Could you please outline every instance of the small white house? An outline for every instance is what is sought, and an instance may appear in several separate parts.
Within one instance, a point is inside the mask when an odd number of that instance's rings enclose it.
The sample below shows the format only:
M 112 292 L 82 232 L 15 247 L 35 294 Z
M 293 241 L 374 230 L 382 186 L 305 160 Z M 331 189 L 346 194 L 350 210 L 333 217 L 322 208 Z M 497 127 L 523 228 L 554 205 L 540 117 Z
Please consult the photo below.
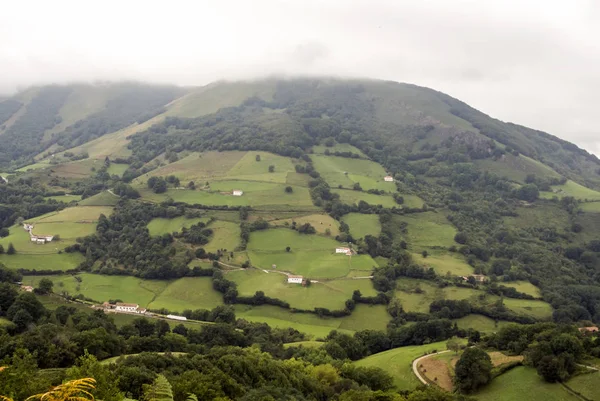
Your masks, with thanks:
M 243 191 L 241 190 L 233 190 L 233 196 L 241 196 L 243 195 Z
M 45 238 L 37 238 L 36 243 L 39 244 L 45 244 L 46 242 Z
M 167 315 L 168 320 L 169 319 L 182 321 L 186 321 L 187 319 L 187 318 L 183 316 L 173 315 L 172 316 L 171 314 Z
M 24 223 L 23 226 L 24 230 L 28 231 L 29 233 L 33 229 L 33 225 L 32 224 Z
M 33 242 L 37 242 L 38 238 L 37 236 L 32 236 L 34 235 L 30 236 L 30 241 Z
M 385 182 L 393 182 L 394 180 L 394 178 L 392 176 L 388 175 L 389 176 L 385 176 L 384 179 Z
M 291 275 L 289 277 L 288 275 L 287 281 L 288 283 L 301 284 L 302 284 L 303 280 L 303 276 L 299 276 Z
M 41 238 L 45 239 L 46 242 L 51 242 L 53 240 L 54 236 L 45 236 L 41 237 Z
M 139 310 L 139 306 L 138 304 L 124 303 L 118 303 L 120 302 L 116 303 L 115 310 L 119 312 L 139 313 L 138 308 Z
M 337 247 L 335 251 L 336 251 L 336 254 L 348 254 L 346 253 L 351 252 L 351 249 L 347 247 Z

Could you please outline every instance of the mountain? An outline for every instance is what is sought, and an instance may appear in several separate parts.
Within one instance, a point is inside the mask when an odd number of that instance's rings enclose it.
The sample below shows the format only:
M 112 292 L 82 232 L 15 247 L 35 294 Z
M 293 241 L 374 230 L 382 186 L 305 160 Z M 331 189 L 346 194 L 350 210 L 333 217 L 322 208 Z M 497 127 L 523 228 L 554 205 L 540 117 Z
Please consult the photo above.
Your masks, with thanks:
M 0 393 L 12 394 L 22 387 L 16 377 L 50 377 L 56 384 L 85 372 L 103 373 L 97 398 L 120 400 L 123 394 L 140 399 L 157 373 L 165 373 L 161 386 L 172 384 L 177 401 L 192 393 L 201 398 L 242 399 L 287 399 L 293 388 L 297 399 L 458 399 L 456 394 L 412 393 L 419 384 L 413 369 L 448 391 L 456 372 L 448 354 L 411 361 L 434 350 L 462 348 L 455 335 L 478 346 L 462 353 L 490 369 L 489 356 L 496 367 L 481 383 L 501 374 L 476 398 L 484 400 L 507 394 L 501 383 L 516 373 L 502 374 L 525 358 L 527 365 L 517 367 L 521 388 L 557 392 L 564 388 L 539 381 L 565 381 L 576 392 L 595 400 L 598 372 L 574 377 L 579 365 L 593 365 L 600 352 L 593 330 L 600 322 L 600 162 L 594 155 L 550 134 L 495 119 L 443 93 L 413 85 L 384 81 L 323 78 L 268 79 L 244 82 L 217 82 L 197 89 L 130 83 L 56 85 L 33 88 L 0 101 L 0 171 L 7 180 L 0 180 L 0 312 L 0 359 L 13 357 L 12 366 L 31 360 L 0 386 Z M 147 319 L 121 314 L 109 305 L 129 302 L 152 312 Z M 115 380 L 93 359 L 138 354 L 117 363 L 114 371 L 124 380 Z M 20 399 L 50 386 L 42 381 L 20 393 Z M 34 294 L 17 294 L 15 282 L 36 288 Z M 462 392 L 475 391 L 465 369 Z M 34 355 L 21 356 L 24 343 Z M 145 355 L 145 351 L 170 352 L 166 355 Z M 49 375 L 36 375 L 35 363 Z M 245 365 L 231 370 L 239 358 Z M 259 375 L 252 367 L 267 366 Z M 248 371 L 258 380 L 247 382 Z

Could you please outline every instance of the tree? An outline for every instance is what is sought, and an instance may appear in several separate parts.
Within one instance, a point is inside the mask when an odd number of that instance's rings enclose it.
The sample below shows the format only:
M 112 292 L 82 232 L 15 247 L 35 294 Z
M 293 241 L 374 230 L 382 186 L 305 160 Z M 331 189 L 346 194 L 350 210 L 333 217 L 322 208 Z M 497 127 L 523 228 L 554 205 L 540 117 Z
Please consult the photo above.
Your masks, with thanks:
M 286 249 L 286 252 L 290 252 L 291 251 L 291 247 L 289 246 L 288 246 L 284 249 Z
M 40 294 L 44 294 L 42 295 L 48 294 L 53 292 L 53 283 L 50 279 L 46 278 L 42 278 L 44 279 L 41 279 L 36 290 Z
M 454 240 L 454 241 L 458 243 L 463 245 L 467 243 L 468 239 L 467 235 L 466 234 L 462 232 L 459 232 L 455 235 Z
M 273 165 L 269 165 L 268 170 L 271 174 L 272 173 L 275 171 L 275 166 Z
M 187 188 L 191 190 L 195 190 L 196 187 L 194 181 L 190 181 L 187 186 Z
M 14 315 L 11 320 L 16 326 L 17 331 L 20 332 L 24 331 L 28 326 L 34 322 L 33 318 L 27 310 L 23 309 L 19 309 Z
M 261 157 L 258 153 L 255 157 L 255 159 L 258 163 L 259 162 L 261 161 Z
M 293 188 L 290 186 L 286 186 L 285 191 L 287 193 L 291 193 L 293 192 Z
M 353 190 L 358 191 L 362 191 L 362 187 L 361 187 L 360 183 L 354 183 L 353 188 Z
M 10 242 L 6 253 L 9 255 L 14 255 L 16 252 L 16 250 L 14 246 L 11 241 L 11 244 Z
M 450 339 L 449 339 L 446 344 L 447 348 L 448 349 L 456 353 L 460 350 L 461 346 L 460 342 L 455 338 L 454 337 Z
M 516 192 L 517 197 L 521 200 L 523 200 L 529 202 L 533 202 L 538 199 L 539 195 L 539 191 L 538 187 L 534 184 L 526 184 L 518 189 Z
M 423 250 L 422 253 L 423 258 L 427 258 L 428 256 L 428 252 L 427 250 Z
M 5 252 L 4 248 L 0 243 L 0 254 L 4 254 Z
M 491 359 L 487 353 L 481 349 L 473 347 L 474 348 L 468 348 L 464 351 L 456 365 L 454 383 L 457 389 L 463 393 L 471 393 L 488 383 L 491 379 L 491 374 L 492 366 Z

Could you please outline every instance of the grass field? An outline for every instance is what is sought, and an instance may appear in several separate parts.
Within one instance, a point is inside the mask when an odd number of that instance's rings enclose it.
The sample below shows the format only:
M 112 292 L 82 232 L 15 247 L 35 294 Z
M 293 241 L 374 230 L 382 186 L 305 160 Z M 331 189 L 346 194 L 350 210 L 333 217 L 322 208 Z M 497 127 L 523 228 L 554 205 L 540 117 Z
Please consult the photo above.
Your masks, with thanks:
M 454 237 L 457 231 L 447 220 L 443 213 L 429 212 L 394 216 L 392 217 L 397 224 L 406 223 L 407 227 L 407 233 L 406 237 L 409 244 L 409 249 L 416 251 L 433 247 L 440 247 L 447 248 L 455 244 Z
M 189 219 L 184 216 L 177 216 L 179 217 L 168 219 L 170 218 L 155 218 L 150 221 L 147 226 L 150 233 L 150 235 L 154 236 L 181 231 L 181 229 L 185 227 L 188 228 L 193 225 L 201 221 L 205 221 L 209 220 L 205 218 L 195 218 Z
M 337 280 L 314 283 L 309 287 L 304 287 L 298 284 L 288 284 L 286 275 L 273 272 L 268 273 L 255 269 L 248 269 L 244 271 L 235 271 L 227 274 L 227 278 L 237 283 L 239 293 L 244 296 L 252 296 L 257 290 L 261 290 L 268 296 L 286 301 L 294 308 L 311 310 L 317 307 L 327 308 L 331 310 L 344 309 L 346 300 L 351 299 L 354 290 L 360 290 L 363 295 L 372 296 L 377 295 L 370 280 L 363 279 L 353 280 Z
M 546 204 L 537 204 L 532 207 L 521 207 L 517 209 L 518 217 L 504 217 L 504 223 L 509 226 L 522 229 L 525 229 L 533 227 L 542 227 L 553 228 L 559 230 L 569 226 L 569 216 L 567 212 L 556 205 Z
M 304 333 L 311 335 L 313 339 L 320 339 L 324 338 L 329 334 L 331 330 L 336 330 L 347 333 L 352 334 L 352 331 L 346 330 L 339 327 L 343 319 L 335 318 L 320 318 L 315 314 L 293 313 L 287 310 L 274 306 L 265 305 L 261 306 L 235 305 L 237 317 L 253 322 L 263 322 L 274 328 L 286 328 L 291 327 Z
M 330 216 L 326 214 L 309 214 L 311 215 L 300 216 L 298 217 L 270 220 L 270 224 L 276 226 L 291 226 L 294 221 L 299 226 L 308 223 L 312 225 L 319 234 L 325 234 L 328 228 L 332 237 L 339 235 L 339 222 L 338 222 Z
M 395 207 L 401 207 L 396 202 L 392 196 L 388 195 L 376 195 L 365 192 L 343 189 L 333 189 L 332 192 L 340 195 L 340 202 L 347 204 L 358 204 L 361 200 L 366 202 L 372 205 L 381 205 L 388 208 Z
M 212 288 L 212 281 L 210 277 L 184 277 L 176 280 L 172 282 L 149 303 L 148 307 L 154 309 L 166 308 L 171 311 L 181 312 L 186 309 L 210 309 L 223 304 L 222 295 Z
M 66 271 L 77 268 L 86 258 L 80 253 L 64 253 L 60 254 L 56 253 L 50 254 L 21 254 L 17 248 L 17 253 L 13 255 L 8 255 L 4 254 L 0 255 L 0 263 L 11 269 L 26 269 Z
M 232 251 L 240 245 L 240 234 L 241 232 L 239 224 L 226 221 L 215 221 L 208 226 L 213 230 L 213 236 L 208 244 L 203 247 L 208 252 L 215 252 L 220 249 L 225 249 L 228 251 Z
M 258 152 L 247 152 L 227 173 L 227 177 L 231 179 L 239 179 L 256 181 L 275 182 L 285 184 L 287 179 L 288 172 L 296 172 L 291 159 L 286 157 L 281 156 L 266 152 L 256 151 Z M 270 165 L 273 165 L 275 169 L 273 173 L 268 172 Z M 260 155 L 261 161 L 256 161 L 256 155 Z
M 528 174 L 534 174 L 539 177 L 560 177 L 558 173 L 542 163 L 523 155 L 515 156 L 511 154 L 506 154 L 501 160 L 486 159 L 482 159 L 474 161 L 475 165 L 485 170 L 493 172 L 498 175 L 520 183 L 525 183 L 525 179 Z
M 430 282 L 407 278 L 399 278 L 397 281 L 397 289 L 395 293 L 396 298 L 400 300 L 405 311 L 410 312 L 414 312 L 429 313 L 429 307 L 430 303 L 444 296 L 442 290 L 435 286 Z
M 335 254 L 335 248 L 342 245 L 333 239 L 321 236 L 300 234 L 290 229 L 280 228 L 255 232 L 251 234 L 247 249 L 252 265 L 264 269 L 270 269 L 273 264 L 277 265 L 277 269 L 303 275 L 312 278 L 333 278 L 346 276 L 350 270 L 362 270 L 369 271 L 377 264 L 369 255 L 357 255 L 350 257 L 340 254 Z M 291 251 L 286 253 L 286 246 L 291 246 Z
M 356 331 L 367 330 L 376 330 L 385 331 L 387 325 L 391 319 L 391 317 L 387 312 L 385 305 L 373 305 L 357 304 L 355 309 L 350 316 L 344 317 L 339 327 L 341 329 Z M 359 280 L 363 282 L 367 280 Z
M 150 280 L 146 280 L 130 276 L 110 276 L 85 273 L 81 273 L 77 275 L 81 280 L 80 284 L 72 275 L 52 276 L 25 276 L 22 282 L 26 285 L 31 285 L 35 287 L 40 280 L 45 277 L 48 278 L 54 282 L 54 292 L 58 293 L 67 292 L 71 295 L 82 294 L 96 301 L 103 302 L 112 299 L 120 299 L 124 302 L 136 303 L 143 307 L 147 307 L 152 300 L 169 286 L 170 281 Z
M 452 275 L 467 276 L 473 274 L 473 268 L 465 262 L 464 258 L 459 254 L 454 254 L 435 250 L 429 252 L 428 258 L 423 258 L 422 254 L 418 253 L 413 253 L 413 261 L 420 265 L 428 268 L 430 267 L 434 269 L 438 275 L 445 275 L 449 271 Z
M 585 212 L 592 213 L 600 213 L 600 202 L 588 202 L 580 205 L 581 210 Z
M 398 348 L 375 354 L 354 363 L 358 366 L 367 367 L 378 367 L 384 370 L 394 378 L 394 384 L 398 390 L 411 390 L 417 387 L 420 383 L 412 371 L 412 361 L 417 358 L 431 352 L 445 350 L 446 348 L 446 341 L 419 346 L 411 346 Z
M 600 372 L 591 373 L 583 374 L 577 376 L 569 380 L 566 384 L 568 387 L 576 391 L 585 397 L 589 400 L 600 400 Z
M 336 152 L 350 152 L 359 155 L 364 158 L 367 158 L 365 154 L 359 149 L 349 144 L 345 143 L 336 143 L 334 146 L 330 147 L 324 145 L 320 145 L 314 146 L 312 150 L 316 154 L 324 154 L 327 149 L 330 153 Z
M 539 288 L 527 281 L 517 281 L 513 282 L 501 282 L 500 284 L 505 286 L 514 288 L 518 291 L 532 296 L 537 298 L 541 298 L 541 292 Z
M 534 401 L 578 401 L 579 398 L 571 394 L 558 383 L 548 383 L 538 376 L 534 368 L 519 366 L 499 376 L 475 395 L 477 400 L 484 401 L 511 401 L 523 399 Z
M 378 215 L 374 214 L 369 214 L 351 213 L 343 216 L 343 220 L 350 228 L 350 234 L 356 239 L 363 238 L 367 235 L 378 237 L 381 231 L 381 226 Z
M 128 164 L 123 164 L 111 163 L 107 171 L 111 176 L 114 175 L 121 177 L 125 171 L 126 171 L 129 166 Z
M 27 222 L 32 222 L 36 225 L 40 224 L 44 224 L 52 222 L 96 222 L 101 214 L 108 216 L 112 213 L 113 209 L 111 207 L 91 206 L 79 206 L 64 209 L 58 212 L 54 212 L 37 217 L 32 219 L 28 219 Z M 35 226 L 34 231 L 35 233 Z
M 119 196 L 113 194 L 107 191 L 104 191 L 97 194 L 87 198 L 79 202 L 79 206 L 115 206 L 119 200 Z
M 345 188 L 351 188 L 355 183 L 359 183 L 364 190 L 373 189 L 378 189 L 396 193 L 396 185 L 392 182 L 384 182 L 383 177 L 387 175 L 386 171 L 379 164 L 369 160 L 320 155 L 317 154 L 312 156 L 313 163 L 316 169 L 332 188 L 337 188 L 340 184 Z
M 553 308 L 547 303 L 542 301 L 534 300 L 523 300 L 519 299 L 505 298 L 504 303 L 507 308 L 512 310 L 518 314 L 530 316 L 539 319 L 550 319 L 552 316 Z
M 284 346 L 284 348 L 296 347 L 313 348 L 318 348 L 325 344 L 321 341 L 299 341 L 297 342 L 286 343 L 282 346 Z
M 53 199 L 57 201 L 68 203 L 74 201 L 80 201 L 81 199 L 81 195 L 75 195 L 65 194 L 67 195 L 63 195 L 49 196 L 44 198 L 47 199 Z
M 491 333 L 496 332 L 503 327 L 510 324 L 515 324 L 510 322 L 500 321 L 496 322 L 492 319 L 482 315 L 472 314 L 462 318 L 454 320 L 460 329 L 467 329 L 472 328 L 477 330 L 483 333 Z
M 581 200 L 596 201 L 600 200 L 600 192 L 590 189 L 584 186 L 573 181 L 568 180 L 564 185 L 552 186 L 552 192 L 540 192 L 540 197 L 550 199 L 555 196 L 561 198 L 567 196 L 571 196 Z

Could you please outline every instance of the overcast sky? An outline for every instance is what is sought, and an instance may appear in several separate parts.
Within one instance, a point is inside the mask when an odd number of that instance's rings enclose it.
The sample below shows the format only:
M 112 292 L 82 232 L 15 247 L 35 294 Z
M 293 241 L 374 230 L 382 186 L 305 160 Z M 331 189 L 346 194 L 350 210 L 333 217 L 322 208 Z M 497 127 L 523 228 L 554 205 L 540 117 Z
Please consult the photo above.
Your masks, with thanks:
M 517 0 L 416 0 L 412 1 L 394 0 L 292 0 L 138 1 L 130 0 L 40 1 L 3 1 L 0 13 L 0 92 L 6 93 L 31 84 L 58 82 L 131 79 L 185 85 L 203 85 L 218 79 L 251 78 L 275 73 L 350 76 L 387 79 L 427 86 L 450 94 L 495 117 L 550 132 L 600 155 L 600 131 L 595 120 L 600 108 L 600 0 Z

